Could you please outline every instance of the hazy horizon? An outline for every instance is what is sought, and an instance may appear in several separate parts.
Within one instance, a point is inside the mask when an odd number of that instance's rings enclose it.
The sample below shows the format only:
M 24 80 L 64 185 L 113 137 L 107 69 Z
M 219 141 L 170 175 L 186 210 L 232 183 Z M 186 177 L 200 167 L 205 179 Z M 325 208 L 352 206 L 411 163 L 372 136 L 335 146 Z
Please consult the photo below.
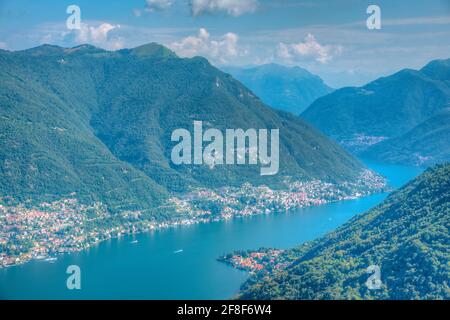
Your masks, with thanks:
M 381 11 L 381 30 L 369 30 L 365 24 L 369 15 L 366 11 L 371 2 L 362 0 L 342 1 L 282 1 L 254 0 L 210 2 L 186 0 L 133 0 L 119 3 L 91 2 L 84 0 L 73 2 L 49 0 L 32 3 L 21 0 L 16 1 L 4 0 L 0 2 L 0 49 L 17 50 L 33 47 L 45 43 L 71 47 L 84 43 L 111 50 L 137 46 L 151 42 L 157 42 L 171 48 L 181 57 L 203 56 L 216 66 L 255 66 L 270 63 L 275 63 L 288 66 L 299 66 L 319 76 L 331 87 L 358 86 L 405 68 L 419 69 L 431 60 L 447 58 L 450 51 L 450 3 L 444 0 L 422 1 L 377 1 Z M 81 7 L 81 29 L 71 31 L 66 27 L 67 7 L 72 4 Z

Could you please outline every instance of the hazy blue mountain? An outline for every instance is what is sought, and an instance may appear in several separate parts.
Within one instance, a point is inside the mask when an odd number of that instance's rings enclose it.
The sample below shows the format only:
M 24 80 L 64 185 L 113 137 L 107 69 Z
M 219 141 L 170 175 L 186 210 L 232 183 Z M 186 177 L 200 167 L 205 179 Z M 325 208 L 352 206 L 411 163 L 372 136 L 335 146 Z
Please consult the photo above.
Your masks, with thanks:
M 362 157 L 379 160 L 385 162 L 418 165 L 427 165 L 450 161 L 450 107 L 433 116 L 399 137 L 383 141 L 371 147 L 362 154 Z
M 0 51 L 0 145 L 0 197 L 11 197 L 18 201 L 59 198 L 75 191 L 79 198 L 89 201 L 99 200 L 118 210 L 155 207 L 172 192 L 185 192 L 196 186 L 217 187 L 246 183 L 276 185 L 288 177 L 302 180 L 319 179 L 332 182 L 356 180 L 363 168 L 362 164 L 305 122 L 294 115 L 276 111 L 262 103 L 252 92 L 230 76 L 212 67 L 205 58 L 182 59 L 166 48 L 155 43 L 136 48 L 109 52 L 87 45 L 67 49 L 48 45 L 18 52 Z M 194 120 L 204 120 L 205 127 L 246 129 L 251 128 L 280 129 L 280 173 L 276 176 L 260 176 L 259 166 L 218 166 L 213 170 L 208 166 L 176 166 L 169 160 L 172 148 L 171 131 L 180 128 L 192 130 Z
M 295 249 L 286 251 L 278 258 L 288 264 L 279 270 L 270 270 L 270 266 L 246 282 L 238 296 L 242 299 L 427 299 L 450 299 L 450 253 L 448 249 L 450 244 L 450 164 L 445 164 L 428 170 L 417 178 L 389 196 L 385 201 L 368 212 L 354 218 L 342 227 L 320 239 L 305 244 Z M 365 284 L 370 275 L 366 270 L 371 265 L 379 265 L 382 284 L 379 290 L 370 290 Z
M 429 118 L 450 105 L 450 60 L 437 60 L 430 63 L 419 71 L 406 69 L 387 77 L 381 78 L 362 87 L 357 88 L 353 87 L 343 88 L 316 100 L 307 110 L 302 113 L 302 117 L 347 148 L 354 152 L 364 151 L 367 147 L 387 139 L 399 137 Z
M 298 114 L 304 110 L 314 101 L 318 98 L 332 92 L 332 89 L 325 84 L 322 79 L 302 68 L 298 67 L 290 67 L 274 64 L 267 64 L 255 67 L 243 69 L 237 68 L 225 68 L 225 70 L 231 74 L 254 92 L 265 103 L 274 108 Z

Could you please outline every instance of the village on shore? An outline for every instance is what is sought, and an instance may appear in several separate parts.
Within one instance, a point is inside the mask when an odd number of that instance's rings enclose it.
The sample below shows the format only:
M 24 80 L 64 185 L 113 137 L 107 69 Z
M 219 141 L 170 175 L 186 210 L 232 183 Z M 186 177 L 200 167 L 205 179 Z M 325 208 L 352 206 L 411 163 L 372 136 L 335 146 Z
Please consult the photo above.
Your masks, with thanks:
M 249 250 L 247 251 L 237 251 L 218 258 L 218 260 L 240 270 L 246 271 L 252 274 L 254 274 L 262 270 L 280 270 L 285 268 L 289 265 L 290 259 L 283 253 L 286 251 L 279 249 L 262 248 L 254 251 Z
M 17 205 L 6 204 L 0 198 L 0 268 L 22 264 L 31 260 L 54 260 L 58 254 L 80 251 L 108 239 L 120 237 L 126 234 L 144 232 L 178 226 L 183 226 L 214 221 L 228 220 L 237 217 L 284 212 L 304 207 L 314 206 L 336 201 L 353 199 L 385 191 L 386 187 L 386 180 L 369 170 L 364 170 L 356 181 L 339 184 L 333 184 L 317 180 L 286 182 L 286 189 L 273 189 L 266 186 L 253 186 L 247 183 L 239 187 L 228 187 L 217 189 L 196 189 L 185 195 L 168 199 L 164 206 L 154 209 L 158 211 L 166 211 L 171 213 L 170 218 L 159 221 L 144 211 L 124 211 L 115 215 L 111 214 L 106 206 L 99 202 L 88 205 L 79 202 L 74 194 L 67 198 L 51 202 L 43 202 L 36 205 L 23 204 Z

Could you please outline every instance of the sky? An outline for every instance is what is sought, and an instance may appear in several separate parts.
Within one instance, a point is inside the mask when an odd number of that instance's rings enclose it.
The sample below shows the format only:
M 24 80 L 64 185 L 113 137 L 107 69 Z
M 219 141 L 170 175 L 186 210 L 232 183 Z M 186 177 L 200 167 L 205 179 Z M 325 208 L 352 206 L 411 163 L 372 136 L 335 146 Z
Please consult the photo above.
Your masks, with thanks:
M 21 50 L 47 43 L 68 47 L 86 43 L 109 50 L 134 47 L 151 42 L 158 42 L 168 47 L 182 57 L 203 56 L 217 67 L 230 66 L 246 67 L 270 63 L 302 67 L 320 76 L 332 87 L 357 86 L 406 68 L 419 69 L 432 60 L 450 58 L 450 0 L 326 0 L 130 0 L 126 1 L 60 0 L 0 0 L 0 48 L 8 50 Z M 373 12 L 367 13 L 369 5 L 377 5 L 380 10 L 381 29 L 369 29 L 366 22 Z M 69 29 L 66 22 L 71 15 L 66 9 L 72 4 L 80 8 L 80 29 Z

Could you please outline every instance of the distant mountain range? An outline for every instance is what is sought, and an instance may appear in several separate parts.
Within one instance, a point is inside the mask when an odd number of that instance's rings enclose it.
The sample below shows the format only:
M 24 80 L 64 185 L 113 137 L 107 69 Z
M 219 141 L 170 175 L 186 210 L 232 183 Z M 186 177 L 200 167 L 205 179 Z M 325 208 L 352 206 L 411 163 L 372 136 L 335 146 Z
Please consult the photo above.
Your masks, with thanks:
M 397 299 L 403 300 L 418 299 L 450 299 L 449 275 L 450 271 L 450 254 L 448 247 L 450 240 L 450 164 L 446 163 L 428 170 L 417 178 L 389 196 L 385 201 L 368 212 L 354 218 L 342 227 L 320 239 L 305 244 L 293 250 L 287 250 L 275 260 L 283 260 L 286 266 L 275 270 L 271 268 L 275 261 L 247 281 L 238 297 L 242 299 Z M 368 273 L 367 268 L 372 265 L 378 267 L 381 282 L 378 289 L 370 289 L 366 284 L 375 269 Z
M 339 183 L 356 180 L 364 168 L 362 164 L 297 116 L 273 110 L 235 79 L 213 67 L 204 58 L 182 59 L 166 48 L 154 43 L 135 48 L 109 52 L 87 45 L 69 48 L 46 45 L 27 50 L 15 52 L 0 50 L 0 137 L 0 198 L 20 201 L 56 199 L 75 192 L 78 198 L 87 201 L 100 201 L 117 210 L 138 209 L 159 206 L 171 193 L 187 191 L 197 187 L 239 186 L 247 182 L 275 186 L 290 178 L 301 180 L 319 180 Z M 206 128 L 214 127 L 220 129 L 280 129 L 280 171 L 277 176 L 263 177 L 255 166 L 218 166 L 213 170 L 207 165 L 175 166 L 170 159 L 172 146 L 171 135 L 176 128 L 192 129 L 194 120 L 202 120 Z
M 427 165 L 450 159 L 448 148 L 439 147 L 448 144 L 450 137 L 444 123 L 437 120 L 439 113 L 450 107 L 450 59 L 432 61 L 419 71 L 406 69 L 387 77 L 381 78 L 362 87 L 358 88 L 351 87 L 338 90 L 315 101 L 301 116 L 352 152 L 366 156 L 375 157 L 380 160 L 405 163 L 417 163 Z M 364 153 L 367 149 L 374 145 L 373 149 Z
M 318 98 L 327 94 L 334 90 L 327 86 L 321 78 L 300 67 L 290 67 L 274 64 L 268 64 L 250 68 L 224 68 L 225 71 L 231 74 L 250 89 L 268 105 L 276 109 L 287 111 L 295 114 L 299 114 Z

